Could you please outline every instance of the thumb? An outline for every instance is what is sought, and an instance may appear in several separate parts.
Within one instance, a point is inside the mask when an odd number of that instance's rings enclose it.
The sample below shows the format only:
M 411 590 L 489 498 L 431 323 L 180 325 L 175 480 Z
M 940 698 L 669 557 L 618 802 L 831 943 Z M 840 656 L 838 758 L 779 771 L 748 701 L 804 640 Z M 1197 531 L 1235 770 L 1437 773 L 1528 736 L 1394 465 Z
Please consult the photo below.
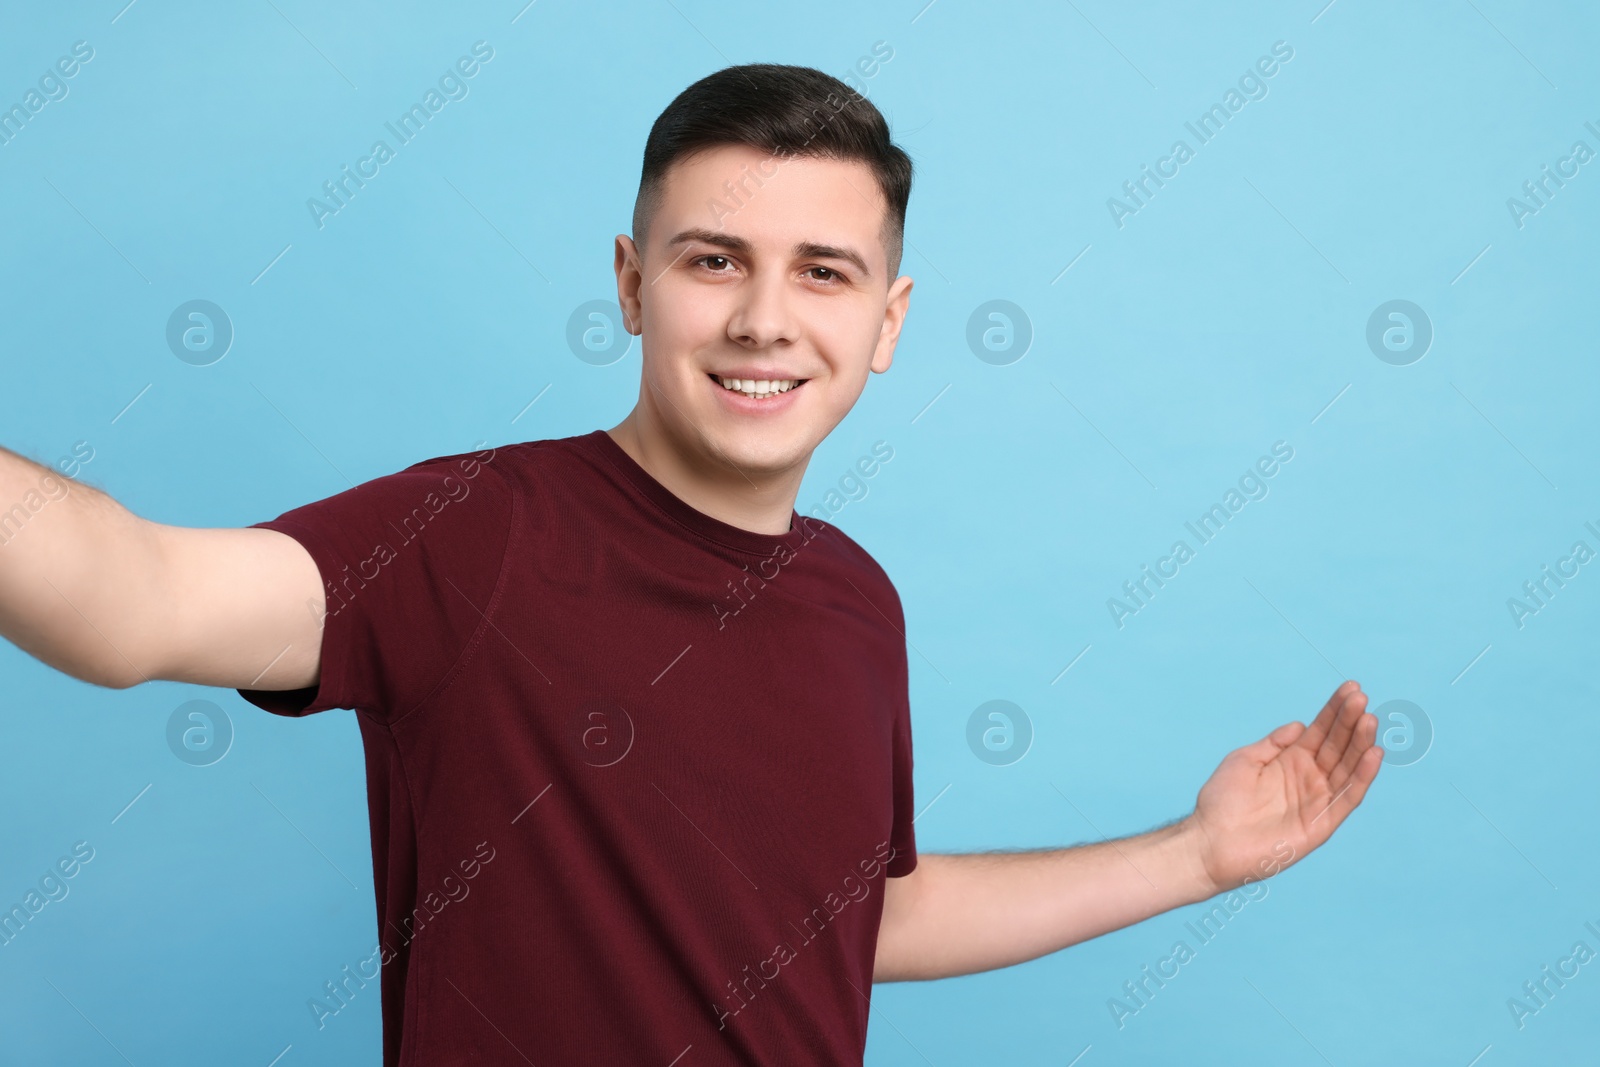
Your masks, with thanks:
M 1302 735 L 1306 728 L 1303 723 L 1296 721 L 1281 725 L 1262 739 L 1238 750 L 1240 754 L 1258 763 L 1265 763 L 1275 758 L 1286 748 Z

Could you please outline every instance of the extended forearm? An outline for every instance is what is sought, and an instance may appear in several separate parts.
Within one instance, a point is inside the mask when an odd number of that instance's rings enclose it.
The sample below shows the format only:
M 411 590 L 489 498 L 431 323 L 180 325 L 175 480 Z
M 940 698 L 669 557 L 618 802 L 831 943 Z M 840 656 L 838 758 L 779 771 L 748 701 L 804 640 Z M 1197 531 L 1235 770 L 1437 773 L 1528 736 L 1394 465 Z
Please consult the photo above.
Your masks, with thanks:
M 1133 837 L 1061 849 L 1016 853 L 922 854 L 912 876 L 918 882 L 886 903 L 874 981 L 929 979 L 989 970 L 1033 959 L 1214 894 L 1198 858 L 1187 820 Z
M 129 686 L 146 678 L 141 633 L 148 633 L 148 609 L 159 602 L 151 527 L 105 494 L 0 447 L 0 634 L 43 662 L 83 680 L 111 686 Z

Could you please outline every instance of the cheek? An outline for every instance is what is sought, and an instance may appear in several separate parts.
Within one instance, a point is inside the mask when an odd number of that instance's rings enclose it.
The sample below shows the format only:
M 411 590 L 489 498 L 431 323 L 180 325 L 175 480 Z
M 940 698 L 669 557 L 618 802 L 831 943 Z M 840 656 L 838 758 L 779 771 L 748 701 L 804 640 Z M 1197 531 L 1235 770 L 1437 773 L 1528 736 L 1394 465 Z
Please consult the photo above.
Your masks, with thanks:
M 823 354 L 835 377 L 842 383 L 862 383 L 867 378 L 881 332 L 882 316 L 863 309 L 851 307 L 819 312 L 807 322 L 807 331 L 816 348 Z
M 655 349 L 668 358 L 714 346 L 727 344 L 727 312 L 710 294 L 681 291 L 663 291 L 655 294 L 655 299 L 645 301 L 643 309 L 647 335 L 653 340 Z
M 855 405 L 863 392 L 869 375 L 868 358 L 857 349 L 841 356 L 834 350 L 824 350 L 828 369 L 828 378 L 819 396 L 814 401 L 820 401 L 820 409 L 832 425 L 841 421 Z

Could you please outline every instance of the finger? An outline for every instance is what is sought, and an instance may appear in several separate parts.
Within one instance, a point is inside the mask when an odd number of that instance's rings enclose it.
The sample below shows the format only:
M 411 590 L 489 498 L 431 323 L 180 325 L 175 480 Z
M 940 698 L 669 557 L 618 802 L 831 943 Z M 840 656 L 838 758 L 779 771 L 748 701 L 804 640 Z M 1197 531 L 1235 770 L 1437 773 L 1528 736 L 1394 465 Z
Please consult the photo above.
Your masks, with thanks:
M 1327 735 L 1339 708 L 1350 693 L 1359 689 L 1359 684 L 1353 680 L 1347 680 L 1336 689 L 1306 731 L 1298 740 L 1297 744 L 1311 753 L 1315 753 Z
M 1316 752 L 1316 764 L 1324 773 L 1332 774 L 1347 751 L 1364 707 L 1358 703 L 1358 696 L 1365 695 L 1352 693 L 1345 700 L 1334 720 L 1327 736 Z
M 1329 787 L 1337 793 L 1352 777 L 1359 762 L 1371 748 L 1376 737 L 1378 723 L 1376 717 L 1368 712 L 1360 716 L 1350 742 L 1338 763 L 1329 775 Z
M 1366 705 L 1366 694 L 1355 691 L 1347 696 L 1333 723 L 1328 736 L 1317 751 L 1316 765 L 1325 772 L 1332 772 L 1343 755 Z
M 1299 738 L 1306 728 L 1303 724 L 1297 721 L 1293 721 L 1277 728 L 1267 738 L 1281 751 L 1286 748 Z
M 1312 819 L 1317 832 L 1331 833 L 1362 801 L 1381 767 L 1383 750 L 1376 745 L 1365 751 L 1357 763 L 1355 771 L 1341 791 L 1337 792 L 1322 813 Z
M 1290 722 L 1280 726 L 1260 740 L 1236 750 L 1236 754 L 1258 764 L 1263 764 L 1275 758 L 1296 741 L 1303 733 L 1305 726 L 1299 722 Z

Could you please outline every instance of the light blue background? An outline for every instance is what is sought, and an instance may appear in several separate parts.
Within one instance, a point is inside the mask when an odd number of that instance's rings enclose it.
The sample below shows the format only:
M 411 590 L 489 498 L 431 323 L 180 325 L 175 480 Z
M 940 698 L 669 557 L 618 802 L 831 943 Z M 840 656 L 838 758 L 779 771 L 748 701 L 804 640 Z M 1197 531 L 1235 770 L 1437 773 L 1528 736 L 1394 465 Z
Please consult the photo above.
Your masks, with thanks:
M 728 62 L 795 61 L 843 76 L 881 40 L 894 55 L 864 86 L 917 164 L 904 268 L 917 282 L 897 361 L 815 456 L 798 504 L 805 511 L 878 439 L 896 454 L 835 520 L 887 567 L 909 615 L 920 846 L 925 852 L 1059 845 L 1135 833 L 1182 814 L 1223 754 L 1317 708 L 1343 677 L 1424 708 L 1437 735 L 1423 760 L 1384 768 L 1367 800 L 1327 846 L 1279 877 L 1120 1031 L 1106 1001 L 1185 934 L 1186 908 L 1017 968 L 934 983 L 878 986 L 867 1056 L 871 1065 L 1009 1063 L 1542 1064 L 1584 1055 L 1600 1037 L 1600 963 L 1591 963 L 1519 1031 L 1505 1002 L 1600 923 L 1595 655 L 1600 565 L 1591 563 L 1519 630 L 1505 602 L 1580 539 L 1598 549 L 1594 248 L 1600 163 L 1591 163 L 1520 229 L 1505 203 L 1600 121 L 1594 9 L 1488 0 L 1422 4 L 1038 5 L 579 3 L 366 4 L 97 2 L 10 9 L 0 41 L 0 104 L 8 106 L 80 38 L 96 56 L 1 152 L 4 445 L 49 463 L 90 442 L 85 477 L 143 515 L 176 525 L 244 525 L 434 455 L 615 425 L 637 394 L 638 350 L 603 368 L 576 359 L 563 338 L 573 308 L 614 294 L 610 242 L 627 227 L 648 125 L 679 89 Z M 379 1003 L 375 984 L 318 1032 L 305 1002 L 375 941 L 361 749 L 352 712 L 277 719 L 225 691 L 160 683 L 109 692 L 73 680 L 0 646 L 0 901 L 9 906 L 81 838 L 97 856 L 0 956 L 0 1062 L 269 1064 L 378 1063 Z M 1121 630 L 1105 603 L 1280 438 L 1296 450 L 1269 487 Z M 496 57 L 320 231 L 305 203 L 480 38 Z M 1134 217 L 1114 226 L 1105 203 L 1281 39 L 1295 58 Z M 237 333 L 230 353 L 208 368 L 181 363 L 163 340 L 168 314 L 194 297 L 225 307 Z M 237 733 L 226 759 L 201 769 L 176 760 L 164 735 L 173 708 L 198 697 L 224 706 Z M 966 747 L 966 721 L 978 704 L 1003 697 L 1025 708 L 1037 736 L 1020 763 L 991 767 Z M 1370 312 L 1397 297 L 1424 307 L 1436 332 L 1426 357 L 1405 367 L 1379 361 L 1363 339 Z M 980 361 L 965 343 L 968 316 L 991 298 L 1018 303 L 1035 330 L 1031 350 L 1006 367 Z

